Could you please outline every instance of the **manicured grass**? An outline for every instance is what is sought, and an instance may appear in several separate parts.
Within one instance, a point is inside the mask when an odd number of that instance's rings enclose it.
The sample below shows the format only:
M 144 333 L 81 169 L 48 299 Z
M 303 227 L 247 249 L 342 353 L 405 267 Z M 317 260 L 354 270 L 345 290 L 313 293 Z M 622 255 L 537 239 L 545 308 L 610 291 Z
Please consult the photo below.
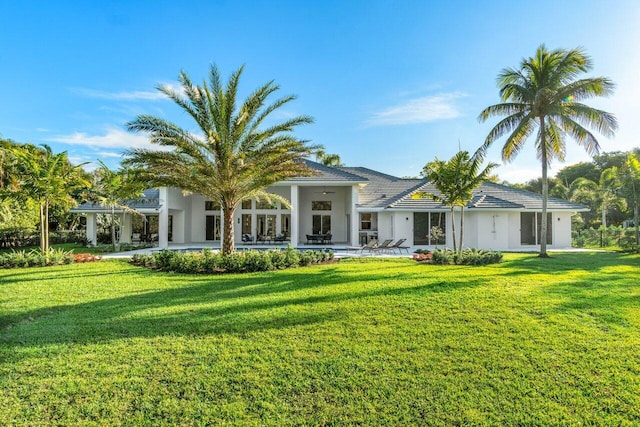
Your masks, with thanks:
M 484 267 L 438 266 L 419 264 L 407 259 L 341 261 L 336 264 L 249 275 L 191 276 L 155 272 L 114 261 L 34 269 L 0 270 L 0 425 L 24 424 L 263 425 L 298 425 L 302 424 L 425 425 L 488 424 L 499 425 L 638 425 L 640 416 L 640 256 L 605 253 L 573 253 L 542 260 L 531 254 L 506 254 L 503 264 Z

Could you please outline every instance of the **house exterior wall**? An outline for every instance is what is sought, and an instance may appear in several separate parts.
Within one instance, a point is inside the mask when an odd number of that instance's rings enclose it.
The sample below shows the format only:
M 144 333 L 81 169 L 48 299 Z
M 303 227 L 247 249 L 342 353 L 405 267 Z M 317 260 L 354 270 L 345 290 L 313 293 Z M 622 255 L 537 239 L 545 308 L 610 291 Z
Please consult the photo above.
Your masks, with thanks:
M 299 190 L 299 239 L 302 243 L 306 242 L 306 234 L 312 234 L 312 215 L 316 214 L 325 215 L 331 215 L 331 231 L 333 242 L 346 242 L 349 240 L 347 234 L 347 194 L 351 192 L 351 187 L 301 187 Z M 331 211 L 311 211 L 312 201 L 331 201 Z M 330 194 L 321 194 L 324 190 L 334 192 Z

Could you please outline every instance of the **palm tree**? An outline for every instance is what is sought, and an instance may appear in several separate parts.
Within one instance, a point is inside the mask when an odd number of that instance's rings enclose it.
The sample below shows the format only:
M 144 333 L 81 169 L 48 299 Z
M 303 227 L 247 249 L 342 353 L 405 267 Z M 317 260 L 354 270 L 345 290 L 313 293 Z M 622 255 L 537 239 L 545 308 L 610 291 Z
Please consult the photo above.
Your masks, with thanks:
M 71 207 L 77 203 L 73 196 L 74 191 L 90 185 L 81 168 L 84 164 L 73 166 L 69 161 L 66 152 L 54 154 L 49 146 L 45 145 L 40 148 L 30 144 L 16 145 L 12 150 L 12 154 L 16 159 L 16 169 L 19 173 L 20 178 L 14 196 L 18 199 L 24 201 L 30 198 L 36 201 L 38 205 L 40 222 L 40 246 L 43 253 L 47 253 L 49 249 L 49 212 L 52 206 L 65 207 Z
M 143 183 L 135 179 L 133 172 L 123 168 L 116 171 L 109 169 L 103 162 L 99 160 L 99 168 L 96 169 L 90 197 L 103 206 L 110 209 L 111 223 L 111 232 L 112 246 L 114 253 L 116 249 L 115 216 L 116 209 L 136 215 L 142 215 L 136 210 L 129 207 L 126 202 L 141 198 L 144 188 Z
M 626 162 L 622 165 L 619 176 L 622 186 L 621 191 L 623 195 L 627 200 L 633 211 L 636 246 L 640 246 L 640 158 L 633 153 L 629 153 Z
M 266 193 L 265 187 L 282 180 L 312 173 L 302 160 L 316 151 L 317 147 L 308 145 L 306 141 L 296 138 L 292 132 L 299 125 L 313 123 L 309 116 L 299 116 L 262 128 L 264 123 L 273 112 L 293 100 L 296 96 L 286 96 L 266 106 L 267 98 L 280 88 L 271 80 L 249 95 L 241 105 L 237 104 L 239 82 L 243 67 L 232 74 L 224 88 L 217 66 L 211 65 L 208 81 L 201 86 L 195 86 L 185 72 L 180 73 L 179 78 L 184 95 L 167 87 L 157 87 L 194 119 L 200 134 L 188 131 L 165 119 L 143 114 L 127 124 L 129 131 L 149 133 L 152 142 L 171 150 L 132 149 L 123 164 L 139 169 L 139 177 L 150 186 L 171 186 L 180 188 L 187 192 L 198 193 L 220 204 L 223 211 L 224 234 L 221 251 L 226 255 L 234 251 L 234 229 L 233 216 L 238 205 L 243 199 L 254 198 L 269 201 L 277 200 L 289 207 L 287 200 L 275 194 Z
M 436 159 L 423 167 L 422 173 L 437 190 L 441 194 L 419 193 L 418 197 L 428 197 L 441 203 L 450 208 L 452 223 L 453 247 L 461 256 L 463 244 L 464 208 L 473 198 L 473 191 L 489 178 L 493 169 L 498 165 L 490 162 L 483 170 L 480 170 L 483 160 L 481 156 L 475 156 L 471 157 L 467 151 L 459 151 L 448 161 Z M 459 246 L 456 245 L 455 220 L 455 207 L 460 207 L 460 225 Z
M 326 166 L 342 166 L 341 159 L 338 154 L 333 154 L 327 153 L 321 148 L 316 151 L 315 155 L 318 162 Z
M 613 167 L 603 170 L 597 183 L 586 178 L 579 178 L 572 182 L 572 186 L 574 189 L 572 196 L 577 198 L 590 199 L 594 201 L 601 214 L 601 223 L 605 230 L 607 226 L 607 213 L 610 208 L 621 205 L 621 200 L 617 195 L 619 184 L 617 167 Z
M 493 116 L 507 116 L 492 128 L 478 152 L 483 155 L 493 142 L 503 136 L 508 135 L 502 150 L 502 161 L 510 161 L 518 154 L 530 136 L 536 132 L 535 143 L 538 158 L 542 165 L 542 213 L 541 236 L 547 236 L 548 168 L 553 159 L 564 160 L 566 149 L 565 139 L 568 134 L 590 154 L 598 154 L 599 144 L 595 137 L 585 126 L 591 127 L 606 136 L 612 136 L 617 128 L 617 121 L 612 114 L 586 106 L 582 101 L 597 96 L 609 96 L 613 91 L 614 85 L 609 79 L 602 77 L 576 79 L 581 73 L 585 73 L 592 68 L 592 61 L 581 48 L 569 50 L 560 49 L 549 51 L 542 44 L 533 57 L 522 60 L 519 68 L 504 68 L 498 76 L 498 85 L 502 102 L 485 108 L 479 115 L 479 120 L 483 122 Z M 541 238 L 540 257 L 547 257 L 546 238 Z

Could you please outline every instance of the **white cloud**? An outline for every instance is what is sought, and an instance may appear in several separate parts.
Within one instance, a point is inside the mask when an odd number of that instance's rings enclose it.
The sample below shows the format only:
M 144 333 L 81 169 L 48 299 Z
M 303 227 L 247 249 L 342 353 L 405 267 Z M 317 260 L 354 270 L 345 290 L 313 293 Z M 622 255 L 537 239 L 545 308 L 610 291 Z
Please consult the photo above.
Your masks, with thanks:
M 403 103 L 376 113 L 368 120 L 368 125 L 399 125 L 424 123 L 441 120 L 452 119 L 461 116 L 460 112 L 455 101 L 468 95 L 461 92 L 453 92 L 411 99 Z
M 89 135 L 83 132 L 78 132 L 68 135 L 60 135 L 47 140 L 72 145 L 79 145 L 88 148 L 130 149 L 135 148 L 145 148 L 162 149 L 158 145 L 150 143 L 148 136 L 144 135 L 129 133 L 117 128 L 107 128 L 105 134 L 101 135 Z
M 104 151 L 98 151 L 96 154 L 102 157 L 111 158 L 121 158 L 123 153 Z
M 109 100 L 124 101 L 152 101 L 168 99 L 166 95 L 158 90 L 148 91 L 131 91 L 109 92 L 86 88 L 71 88 L 70 90 L 75 93 L 85 97 Z M 162 83 L 161 86 L 167 87 L 181 94 L 184 92 L 181 86 L 178 86 L 172 83 Z

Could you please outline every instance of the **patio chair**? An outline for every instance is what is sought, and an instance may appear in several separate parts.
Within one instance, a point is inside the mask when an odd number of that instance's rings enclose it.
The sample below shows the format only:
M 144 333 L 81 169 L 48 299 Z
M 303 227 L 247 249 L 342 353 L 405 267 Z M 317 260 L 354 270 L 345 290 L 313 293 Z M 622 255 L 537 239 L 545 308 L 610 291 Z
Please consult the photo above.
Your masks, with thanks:
M 332 235 L 333 234 L 329 233 L 322 236 L 322 243 L 325 244 L 332 244 Z
M 385 240 L 380 244 L 374 247 L 371 251 L 374 252 L 379 252 L 377 251 L 384 252 L 389 251 L 390 247 L 390 245 L 393 241 L 392 239 L 389 239 Z
M 283 234 L 279 234 L 274 238 L 274 242 L 277 243 L 284 243 L 286 240 L 286 236 Z
M 389 250 L 393 252 L 395 252 L 397 249 L 400 254 L 402 250 L 405 250 L 407 253 L 408 255 L 408 247 L 401 245 L 407 240 L 405 239 L 400 239 L 394 244 L 389 246 L 388 249 Z
M 371 253 L 374 251 L 377 246 L 378 242 L 377 239 L 371 239 L 367 244 L 360 248 L 360 253 L 364 253 L 364 251 L 367 251 Z
M 131 242 L 134 243 L 141 243 L 141 233 L 132 233 L 131 238 Z
M 242 237 L 242 242 L 246 244 L 252 244 L 254 243 L 254 239 L 252 235 L 248 234 L 243 234 Z

